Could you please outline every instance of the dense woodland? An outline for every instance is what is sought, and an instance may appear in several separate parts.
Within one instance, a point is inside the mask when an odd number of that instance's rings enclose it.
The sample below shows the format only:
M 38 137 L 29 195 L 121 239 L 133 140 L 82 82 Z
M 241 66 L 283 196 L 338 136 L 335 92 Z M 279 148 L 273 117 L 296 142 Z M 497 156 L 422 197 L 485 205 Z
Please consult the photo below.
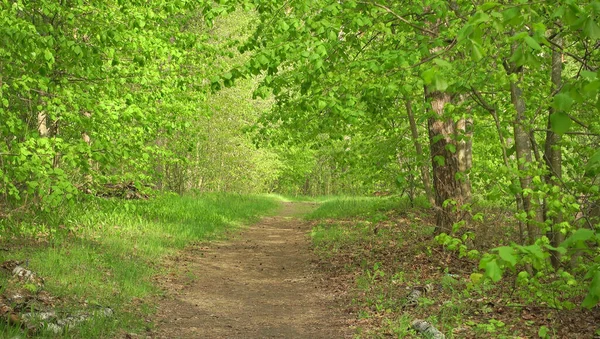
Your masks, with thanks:
M 24 213 L 59 213 L 64 205 L 76 206 L 90 197 L 125 194 L 114 187 L 123 187 L 139 196 L 158 191 L 193 192 L 279 193 L 285 195 L 399 195 L 413 200 L 426 196 L 435 219 L 437 241 L 460 255 L 477 259 L 484 277 L 496 283 L 509 271 L 543 289 L 539 282 L 550 277 L 565 287 L 584 286 L 580 307 L 594 308 L 600 299 L 600 263 L 598 255 L 600 212 L 600 1 L 465 1 L 461 0 L 383 1 L 164 0 L 150 1 L 45 0 L 41 1 L 4 0 L 0 2 L 0 217 L 7 222 Z M 512 231 L 500 248 L 474 249 L 478 225 L 492 222 L 498 212 L 510 216 L 502 226 Z

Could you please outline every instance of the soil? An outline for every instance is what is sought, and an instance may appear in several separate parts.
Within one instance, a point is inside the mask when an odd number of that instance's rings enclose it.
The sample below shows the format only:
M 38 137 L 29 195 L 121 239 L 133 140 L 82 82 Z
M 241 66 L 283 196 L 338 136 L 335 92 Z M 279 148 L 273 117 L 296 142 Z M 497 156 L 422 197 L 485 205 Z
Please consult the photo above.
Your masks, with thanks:
M 194 246 L 178 256 L 170 259 L 169 265 L 180 268 L 180 272 L 175 272 L 162 282 L 168 293 L 159 305 L 153 338 L 352 338 L 348 315 L 342 311 L 334 292 L 327 285 L 327 278 L 316 266 L 316 259 L 310 247 L 309 235 L 310 225 L 298 218 L 317 206 L 307 203 L 284 203 L 276 216 L 263 218 L 259 223 L 245 229 L 231 240 Z

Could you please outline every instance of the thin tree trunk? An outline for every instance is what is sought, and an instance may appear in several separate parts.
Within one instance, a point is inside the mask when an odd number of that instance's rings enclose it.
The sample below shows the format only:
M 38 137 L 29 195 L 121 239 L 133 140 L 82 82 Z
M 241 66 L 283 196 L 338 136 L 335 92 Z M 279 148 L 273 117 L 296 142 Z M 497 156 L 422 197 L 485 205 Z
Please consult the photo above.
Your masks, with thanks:
M 473 137 L 472 128 L 473 120 L 469 111 L 467 114 L 456 123 L 455 138 L 457 141 L 457 147 L 456 154 L 458 158 L 459 172 L 461 173 L 459 177 L 461 184 L 461 193 L 465 201 L 469 201 L 471 197 L 471 185 L 469 177 L 469 173 L 472 167 L 472 135 Z
M 548 113 L 547 131 L 545 143 L 544 158 L 547 169 L 546 182 L 556 187 L 560 187 L 560 183 L 562 176 L 562 154 L 560 146 L 561 136 L 552 131 L 551 115 L 555 112 L 551 106 Z M 544 205 L 544 220 L 552 222 L 547 234 L 552 246 L 557 247 L 562 241 L 562 234 L 557 226 L 562 222 L 562 215 L 558 212 L 552 216 L 548 216 L 548 208 L 545 200 Z M 560 89 L 562 82 L 562 52 L 558 48 L 553 50 L 552 55 L 552 71 L 551 75 L 552 85 L 552 92 L 555 93 Z M 557 268 L 560 263 L 560 253 L 553 250 L 551 260 L 553 267 Z M 562 47 L 563 41 L 561 37 L 557 36 L 554 42 L 558 46 Z
M 510 168 L 510 164 L 507 150 L 508 148 L 507 142 L 502 133 L 500 122 L 497 112 L 496 108 L 488 103 L 482 95 L 474 88 L 472 92 L 476 99 L 492 116 L 494 120 L 496 129 L 499 139 L 502 151 L 503 162 L 506 168 Z M 519 240 L 521 245 L 525 245 L 524 236 L 524 226 L 522 221 L 518 219 L 519 236 Z M 522 197 L 518 192 L 515 196 L 515 200 L 518 212 L 519 211 L 523 210 L 523 206 Z M 518 179 L 514 177 L 511 177 L 511 181 L 513 185 L 517 185 Z
M 524 194 L 523 192 L 530 189 L 532 181 L 531 175 L 527 173 L 532 163 L 532 148 L 528 129 L 526 125 L 525 109 L 526 110 L 525 102 L 522 96 L 522 91 L 519 85 L 521 80 L 519 79 L 517 82 L 511 81 L 510 86 L 511 96 L 511 100 L 516 111 L 514 123 L 514 136 L 518 167 L 520 174 L 519 178 L 520 180 L 521 193 L 520 193 L 523 211 L 527 216 L 526 227 L 527 225 L 527 239 L 529 244 L 533 244 L 536 237 L 536 226 L 534 222 L 532 214 L 534 210 L 530 194 Z M 509 73 L 514 73 L 518 74 L 519 78 L 522 78 L 522 69 L 516 70 L 514 65 L 510 65 Z
M 91 175 L 92 171 L 93 163 L 92 158 L 87 159 L 88 167 L 88 173 L 86 173 L 84 177 L 85 179 L 85 185 L 91 185 L 93 180 L 92 173 Z M 83 141 L 91 148 L 91 138 L 87 131 L 83 130 L 81 134 L 82 136 Z M 87 120 L 91 119 L 91 112 L 84 111 L 83 115 Z
M 435 198 L 431 188 L 431 180 L 430 175 L 429 168 L 426 164 L 421 157 L 424 153 L 423 152 L 423 148 L 419 140 L 419 136 L 412 108 L 412 104 L 411 100 L 407 98 L 405 101 L 405 105 L 409 121 L 412 137 L 413 142 L 418 160 L 420 170 L 424 189 L 427 197 L 431 205 L 435 207 Z
M 37 113 L 37 119 L 38 123 L 37 127 L 40 137 L 44 138 L 49 136 L 48 121 L 47 114 L 43 111 L 41 111 Z

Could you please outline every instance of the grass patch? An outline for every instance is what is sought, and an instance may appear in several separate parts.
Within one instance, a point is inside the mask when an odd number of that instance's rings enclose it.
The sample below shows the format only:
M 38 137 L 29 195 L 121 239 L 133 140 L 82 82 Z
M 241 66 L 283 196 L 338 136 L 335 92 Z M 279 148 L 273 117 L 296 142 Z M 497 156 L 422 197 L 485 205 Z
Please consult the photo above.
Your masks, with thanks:
M 412 206 L 410 200 L 406 197 L 334 197 L 324 200 L 320 207 L 306 217 L 308 220 L 335 218 L 369 217 L 381 214 L 381 212 L 406 210 L 412 207 L 424 207 L 428 206 L 426 198 L 422 197 L 415 199 Z
M 162 293 L 152 281 L 152 277 L 161 273 L 160 261 L 167 255 L 182 249 L 189 244 L 223 237 L 229 231 L 274 210 L 279 204 L 273 199 L 263 196 L 245 196 L 229 194 L 209 194 L 196 197 L 190 196 L 165 195 L 145 201 L 131 201 L 96 199 L 78 205 L 68 206 L 52 216 L 30 216 L 28 220 L 0 220 L 0 247 L 9 250 L 0 252 L 0 263 L 9 260 L 28 260 L 29 268 L 45 279 L 45 290 L 59 298 L 56 307 L 65 312 L 100 305 L 110 307 L 115 310 L 115 317 L 95 319 L 67 331 L 58 337 L 95 338 L 113 338 L 117 331 L 140 332 L 146 330 L 148 325 L 145 319 L 153 309 L 141 300 Z M 20 329 L 0 321 L 0 337 L 25 336 Z M 9 274 L 0 274 L 0 292 L 19 287 L 11 284 Z

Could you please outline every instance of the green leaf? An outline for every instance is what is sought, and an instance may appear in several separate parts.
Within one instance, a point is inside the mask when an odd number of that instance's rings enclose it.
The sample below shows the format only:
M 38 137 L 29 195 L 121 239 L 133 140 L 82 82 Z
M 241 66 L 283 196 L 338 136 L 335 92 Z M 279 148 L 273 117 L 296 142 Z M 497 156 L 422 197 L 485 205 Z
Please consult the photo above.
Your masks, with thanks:
M 598 149 L 589 159 L 585 169 L 585 174 L 590 177 L 593 177 L 600 173 L 600 149 Z
M 47 62 L 48 61 L 49 61 L 53 59 L 53 55 L 51 51 L 47 49 L 44 52 L 44 56 Z
M 532 37 L 530 36 L 525 36 L 524 40 L 526 44 L 530 47 L 535 50 L 540 50 L 542 49 L 538 42 Z
M 514 249 L 511 247 L 507 246 L 504 246 L 494 249 L 497 250 L 500 258 L 505 261 L 511 264 L 512 268 L 513 267 L 515 266 L 517 262 L 517 258 L 514 254 Z
M 328 36 L 329 40 L 330 40 L 334 41 L 338 39 L 338 36 L 336 32 L 332 30 L 331 29 L 328 33 Z
M 582 308 L 583 307 L 590 309 L 598 304 L 600 300 L 600 271 L 596 271 L 594 275 L 587 294 L 582 304 Z
M 437 65 L 444 68 L 450 69 L 452 68 L 452 64 L 449 62 L 445 60 L 440 58 L 437 58 L 433 60 Z
M 592 19 L 594 18 L 590 16 L 586 21 L 583 28 L 583 32 L 584 32 L 586 36 L 593 40 L 595 40 L 600 39 L 600 28 L 597 23 Z
M 584 87 L 585 94 L 590 95 L 594 95 L 598 93 L 600 89 L 600 79 L 595 79 L 597 80 L 592 81 L 585 86 Z
M 434 84 L 433 82 L 434 88 L 437 92 L 438 91 L 442 92 L 446 90 L 449 86 L 448 82 L 442 76 L 437 73 L 436 72 L 434 79 Z
M 321 44 L 319 45 L 318 45 L 315 51 L 321 56 L 325 56 L 327 55 L 327 51 L 326 47 L 322 44 Z
M 555 112 L 557 113 L 553 113 L 550 117 L 551 127 L 552 131 L 553 131 L 558 134 L 561 135 L 565 133 L 570 129 L 572 122 L 568 115 L 566 113 L 562 112 Z
M 485 264 L 485 275 L 490 278 L 493 282 L 496 282 L 500 280 L 502 276 L 502 271 L 497 262 L 495 259 L 493 259 Z
M 562 247 L 568 247 L 575 243 L 575 244 L 583 242 L 589 240 L 593 237 L 595 236 L 595 232 L 589 229 L 583 229 L 583 228 L 577 230 L 560 245 Z
M 421 74 L 421 78 L 422 78 L 425 84 L 430 85 L 432 84 L 436 75 L 436 69 L 432 67 L 426 70 Z
M 400 187 L 401 187 L 406 183 L 406 179 L 404 175 L 398 175 L 396 179 L 396 184 Z
M 520 47 L 516 48 L 513 54 L 510 59 L 510 62 L 512 62 L 519 66 L 523 65 L 525 61 L 525 59 L 522 46 L 518 46 Z
M 519 247 L 526 253 L 532 254 L 535 258 L 542 260 L 545 258 L 544 252 L 540 246 L 536 244 L 527 246 Z
M 447 144 L 445 147 L 449 152 L 453 154 L 456 153 L 456 146 L 453 144 Z
M 572 107 L 573 101 L 572 97 L 569 94 L 565 93 L 559 93 L 555 97 L 554 96 L 553 107 L 560 111 L 567 111 Z
M 434 161 L 440 166 L 444 166 L 445 164 L 445 158 L 443 156 L 437 155 L 434 157 Z
M 471 57 L 473 61 L 478 61 L 482 59 L 483 58 L 483 54 L 480 45 L 472 40 L 471 41 Z
M 486 11 L 496 7 L 500 6 L 500 4 L 496 2 L 486 2 L 479 6 L 479 9 L 482 11 Z
M 267 65 L 269 63 L 269 59 L 263 54 L 260 54 L 258 57 L 258 61 L 263 65 Z

